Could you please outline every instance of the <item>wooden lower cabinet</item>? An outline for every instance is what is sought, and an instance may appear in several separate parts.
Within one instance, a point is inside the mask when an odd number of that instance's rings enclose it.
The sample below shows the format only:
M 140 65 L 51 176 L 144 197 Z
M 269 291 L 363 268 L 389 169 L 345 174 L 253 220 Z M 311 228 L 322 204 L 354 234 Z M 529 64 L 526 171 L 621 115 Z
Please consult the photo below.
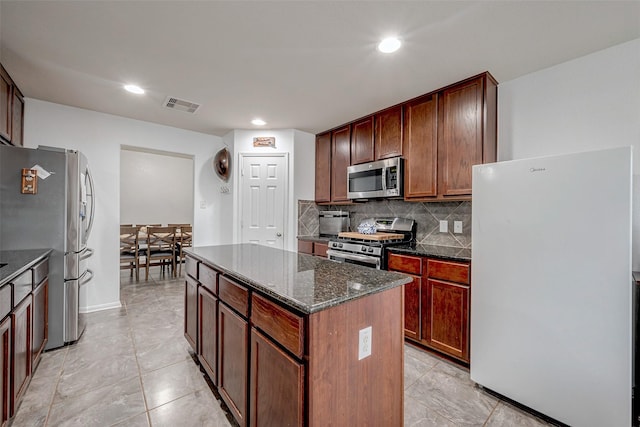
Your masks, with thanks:
M 304 238 L 298 238 L 298 252 L 301 253 L 318 256 L 327 258 L 328 242 L 321 242 L 309 240 L 305 240 Z
M 32 355 L 32 371 L 37 366 L 40 360 L 40 356 L 48 340 L 48 279 L 44 279 L 33 291 L 33 332 Z
M 12 352 L 13 350 L 12 360 L 13 370 L 11 380 L 11 388 L 12 392 L 11 401 L 11 417 L 15 414 L 20 399 L 24 393 L 31 377 L 31 359 L 32 315 L 33 301 L 30 293 L 14 310 L 11 316 L 13 329 Z
M 269 426 L 292 427 L 304 425 L 304 366 L 281 349 L 254 328 L 251 329 L 251 368 L 250 391 L 250 426 L 255 427 L 265 427 Z
M 193 349 L 193 350 L 197 352 L 197 343 L 198 313 L 197 309 L 198 305 L 198 282 L 187 274 L 185 282 L 185 311 L 184 318 L 185 322 L 184 329 L 184 336 Z
M 198 350 L 197 352 L 199 361 L 202 367 L 206 372 L 215 386 L 217 382 L 217 333 L 218 299 L 204 287 L 200 286 L 198 289 L 198 310 L 199 314 L 198 319 Z
M 427 289 L 426 306 L 431 315 L 423 318 L 424 323 L 425 339 L 431 347 L 442 351 L 450 355 L 468 362 L 469 358 L 469 286 L 438 280 L 427 279 Z
M 413 277 L 413 282 L 404 286 L 405 338 L 458 359 L 466 363 L 470 362 L 469 346 L 470 332 L 469 316 L 470 300 L 470 264 L 466 262 L 447 261 L 424 257 L 391 253 L 388 258 L 388 269 L 405 273 Z
M 11 367 L 11 317 L 7 316 L 0 324 L 0 426 L 5 426 L 10 416 L 11 388 L 10 390 Z
M 247 391 L 248 369 L 248 343 L 249 327 L 248 322 L 230 309 L 224 303 L 219 304 L 218 319 L 218 390 L 221 396 L 231 411 L 238 424 L 242 427 L 247 426 Z
M 417 340 L 421 340 L 421 305 L 422 283 L 422 278 L 416 276 L 412 276 L 413 280 L 411 283 L 404 285 L 404 331 L 405 337 Z

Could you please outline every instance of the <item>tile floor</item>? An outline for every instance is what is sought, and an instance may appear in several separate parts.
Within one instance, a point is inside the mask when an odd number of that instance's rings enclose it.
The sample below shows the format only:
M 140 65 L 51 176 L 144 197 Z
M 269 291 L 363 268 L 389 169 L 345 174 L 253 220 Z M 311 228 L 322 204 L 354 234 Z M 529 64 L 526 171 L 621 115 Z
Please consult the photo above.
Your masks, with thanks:
M 12 427 L 35 426 L 134 426 L 232 426 L 194 361 L 183 335 L 183 280 L 166 280 L 157 274 L 147 282 L 134 283 L 124 271 L 121 280 L 122 308 L 88 314 L 86 332 L 77 344 L 45 353 L 20 406 Z M 468 371 L 410 346 L 405 347 L 405 426 L 542 426 L 546 423 L 480 390 L 470 381 Z

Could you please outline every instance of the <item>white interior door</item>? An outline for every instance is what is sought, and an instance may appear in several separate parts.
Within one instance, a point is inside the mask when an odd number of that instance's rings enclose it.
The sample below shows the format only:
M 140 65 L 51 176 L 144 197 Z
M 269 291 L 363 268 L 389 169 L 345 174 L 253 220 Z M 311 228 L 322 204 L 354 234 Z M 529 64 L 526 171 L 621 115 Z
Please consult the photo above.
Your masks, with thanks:
M 245 243 L 256 243 L 283 249 L 284 245 L 285 218 L 287 210 L 286 187 L 288 177 L 287 154 L 273 155 L 253 155 L 241 154 L 241 161 L 240 204 L 239 208 L 240 216 L 240 242 Z

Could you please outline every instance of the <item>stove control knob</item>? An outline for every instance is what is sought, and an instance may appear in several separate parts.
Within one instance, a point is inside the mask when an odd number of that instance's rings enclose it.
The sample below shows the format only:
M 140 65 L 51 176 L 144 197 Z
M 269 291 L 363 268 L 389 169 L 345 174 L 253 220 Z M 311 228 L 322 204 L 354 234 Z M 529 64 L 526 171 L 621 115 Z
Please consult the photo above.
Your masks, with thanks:
M 343 244 L 341 243 L 339 243 L 337 244 L 338 248 L 342 248 L 343 246 Z
M 365 252 L 367 251 L 367 247 L 366 246 L 362 246 L 361 249 L 361 251 Z
M 368 252 L 371 253 L 375 252 L 374 251 L 374 249 L 372 248 L 368 248 Z

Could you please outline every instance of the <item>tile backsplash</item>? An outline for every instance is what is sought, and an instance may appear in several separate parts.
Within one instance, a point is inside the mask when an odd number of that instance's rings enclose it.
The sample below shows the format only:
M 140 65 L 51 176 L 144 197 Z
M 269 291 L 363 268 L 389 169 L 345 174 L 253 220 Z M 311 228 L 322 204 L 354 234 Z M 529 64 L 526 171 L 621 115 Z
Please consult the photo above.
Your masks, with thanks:
M 457 202 L 407 202 L 400 200 L 391 200 L 383 199 L 348 205 L 329 205 L 317 206 L 314 201 L 298 200 L 298 236 L 313 236 L 318 234 L 318 212 L 322 210 L 344 210 L 350 212 L 351 231 L 356 231 L 359 223 L 366 218 L 379 217 L 404 217 L 414 219 L 416 223 L 416 239 L 419 244 L 436 245 L 465 248 L 471 248 L 471 201 Z M 462 233 L 454 233 L 454 221 L 463 221 Z M 446 220 L 448 224 L 448 232 L 440 232 L 439 220 Z

